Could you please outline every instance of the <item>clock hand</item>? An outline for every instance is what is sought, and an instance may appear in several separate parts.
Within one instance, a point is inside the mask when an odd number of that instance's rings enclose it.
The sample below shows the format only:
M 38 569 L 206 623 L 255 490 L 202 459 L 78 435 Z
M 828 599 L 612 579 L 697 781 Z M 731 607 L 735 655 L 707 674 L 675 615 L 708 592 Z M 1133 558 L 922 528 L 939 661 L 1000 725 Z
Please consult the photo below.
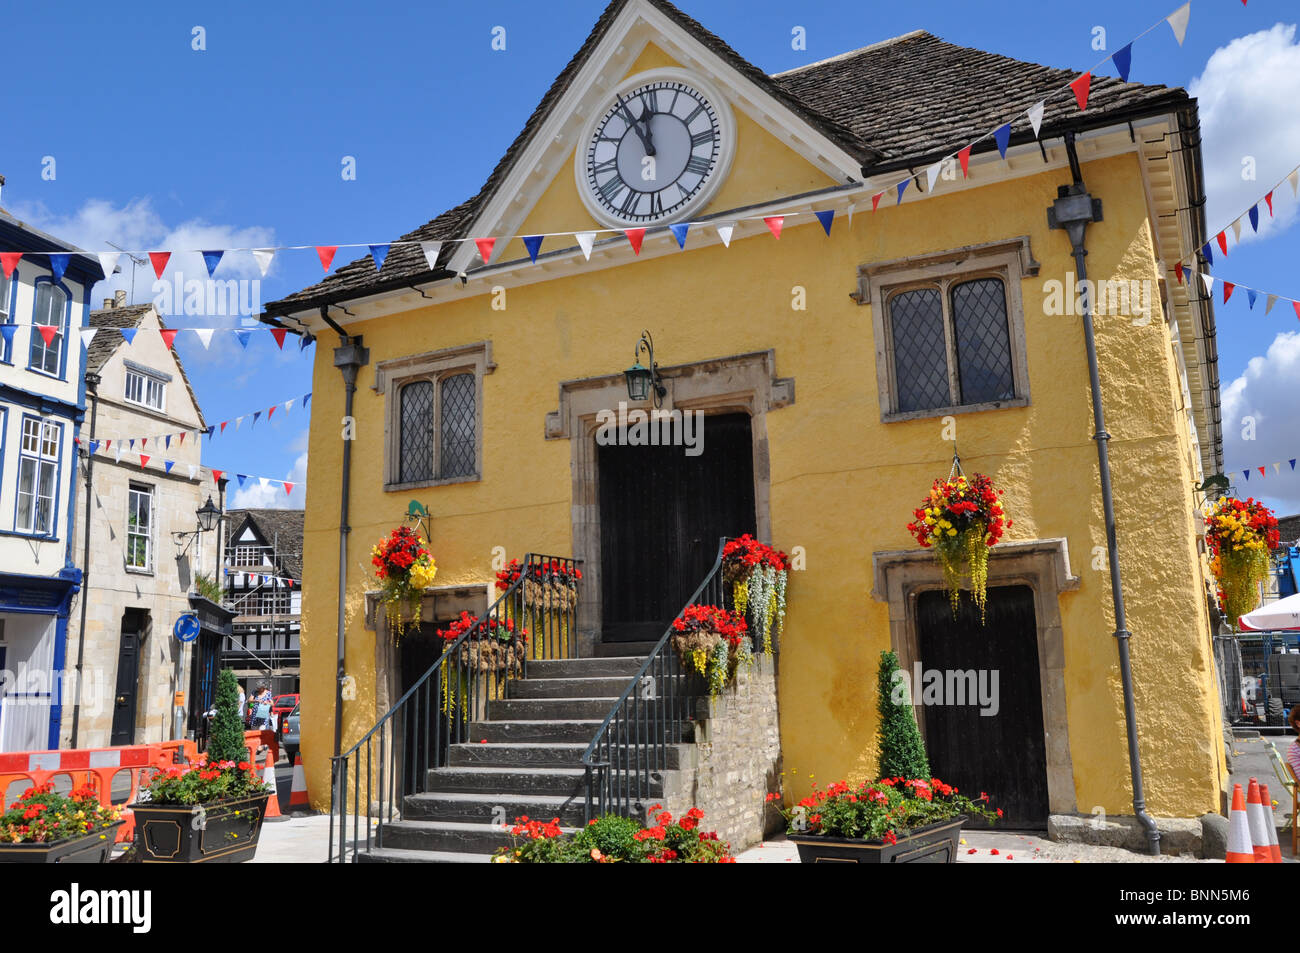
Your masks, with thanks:
M 629 110 L 626 103 L 622 100 L 621 95 L 616 94 L 616 99 L 623 114 L 627 121 L 642 143 L 647 155 L 652 156 L 655 154 L 653 145 L 649 138 L 648 129 L 648 125 L 644 134 L 639 127 L 640 120 L 634 119 Z

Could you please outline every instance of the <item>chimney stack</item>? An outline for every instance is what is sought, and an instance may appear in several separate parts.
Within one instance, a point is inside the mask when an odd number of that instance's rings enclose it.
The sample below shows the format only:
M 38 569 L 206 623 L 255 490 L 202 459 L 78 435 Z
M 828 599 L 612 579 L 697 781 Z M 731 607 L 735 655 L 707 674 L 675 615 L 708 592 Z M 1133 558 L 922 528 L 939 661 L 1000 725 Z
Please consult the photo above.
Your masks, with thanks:
M 125 289 L 120 289 L 114 291 L 113 307 L 118 308 L 123 307 L 126 303 L 127 293 Z

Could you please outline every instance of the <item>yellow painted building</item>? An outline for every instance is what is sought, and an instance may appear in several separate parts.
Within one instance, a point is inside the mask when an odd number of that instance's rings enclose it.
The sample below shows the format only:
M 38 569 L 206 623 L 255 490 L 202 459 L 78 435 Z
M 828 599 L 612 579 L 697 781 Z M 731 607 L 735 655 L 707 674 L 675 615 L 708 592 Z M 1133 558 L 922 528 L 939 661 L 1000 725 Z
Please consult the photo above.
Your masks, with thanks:
M 895 648 L 908 671 L 937 661 L 1006 671 L 1004 734 L 986 731 L 973 710 L 942 728 L 986 763 L 1025 760 L 1025 816 L 1134 813 L 1086 348 L 1070 240 L 1047 216 L 1071 176 L 1069 133 L 1084 187 L 1103 207 L 1085 235 L 1111 464 L 1147 809 L 1157 816 L 1192 817 L 1219 810 L 1226 772 L 1195 486 L 1222 468 L 1212 307 L 1171 271 L 1204 242 L 1204 223 L 1191 212 L 1202 192 L 1195 103 L 1181 91 L 1095 78 L 1086 111 L 1063 86 L 1075 77 L 912 34 L 769 77 L 674 7 L 659 0 L 614 0 L 477 196 L 393 243 L 379 270 L 369 256 L 267 309 L 267 318 L 318 336 L 304 550 L 302 746 L 312 802 L 327 807 L 334 738 L 341 490 L 350 439 L 350 531 L 345 548 L 343 748 L 374 726 L 408 680 L 374 620 L 370 547 L 403 519 L 412 498 L 428 506 L 441 607 L 483 609 L 497 556 L 541 552 L 585 559 L 581 629 L 587 653 L 616 629 L 661 632 L 681 603 L 628 604 L 644 532 L 646 559 L 666 545 L 651 526 L 673 525 L 682 564 L 710 565 L 718 541 L 692 500 L 752 508 L 756 535 L 803 557 L 791 580 L 779 671 L 780 737 L 789 798 L 808 793 L 808 779 L 861 778 L 875 771 L 875 675 L 881 649 Z M 955 449 L 966 472 L 991 475 L 1015 524 L 991 555 L 988 627 L 955 630 L 934 611 L 939 572 L 905 528 L 933 479 L 948 476 Z M 622 375 L 643 328 L 651 331 L 670 410 L 704 412 L 703 478 L 681 476 L 662 452 L 644 481 L 595 443 L 596 416 L 628 399 Z M 365 348 L 349 421 L 335 346 Z M 935 750 L 939 716 L 918 706 L 936 770 L 954 753 Z M 986 134 L 1007 120 L 1014 124 L 1005 159 Z M 1048 99 L 1040 137 L 1030 130 L 1025 108 Z M 966 175 L 955 159 L 929 169 L 978 138 Z M 639 255 L 622 229 L 646 228 Z M 534 263 L 522 236 L 543 236 Z

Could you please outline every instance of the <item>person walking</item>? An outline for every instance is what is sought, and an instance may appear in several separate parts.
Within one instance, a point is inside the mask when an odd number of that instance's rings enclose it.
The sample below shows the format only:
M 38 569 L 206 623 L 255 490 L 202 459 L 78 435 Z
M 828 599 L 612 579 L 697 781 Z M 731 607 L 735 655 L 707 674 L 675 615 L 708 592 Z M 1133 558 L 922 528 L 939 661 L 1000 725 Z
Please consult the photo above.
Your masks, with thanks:
M 262 683 L 258 688 L 253 701 L 253 715 L 251 727 L 255 730 L 261 730 L 269 724 L 271 712 L 272 696 L 268 684 Z

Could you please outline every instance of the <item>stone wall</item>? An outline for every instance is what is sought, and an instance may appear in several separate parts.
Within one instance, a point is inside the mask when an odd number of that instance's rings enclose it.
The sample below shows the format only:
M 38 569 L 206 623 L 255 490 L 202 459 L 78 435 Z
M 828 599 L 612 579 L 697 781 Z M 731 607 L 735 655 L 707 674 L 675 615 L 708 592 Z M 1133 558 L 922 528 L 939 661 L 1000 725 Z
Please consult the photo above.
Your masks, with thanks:
M 737 852 L 753 846 L 784 825 L 780 813 L 765 800 L 768 792 L 780 789 L 781 754 L 775 666 L 775 659 L 759 655 L 751 669 L 740 668 L 734 685 L 717 697 L 699 701 L 694 744 L 680 746 L 680 767 L 666 778 L 665 805 L 676 817 L 694 805 L 704 812 L 703 828 L 713 830 Z

